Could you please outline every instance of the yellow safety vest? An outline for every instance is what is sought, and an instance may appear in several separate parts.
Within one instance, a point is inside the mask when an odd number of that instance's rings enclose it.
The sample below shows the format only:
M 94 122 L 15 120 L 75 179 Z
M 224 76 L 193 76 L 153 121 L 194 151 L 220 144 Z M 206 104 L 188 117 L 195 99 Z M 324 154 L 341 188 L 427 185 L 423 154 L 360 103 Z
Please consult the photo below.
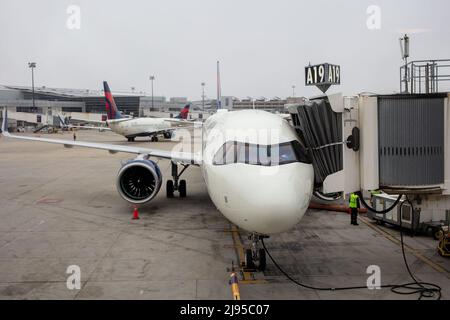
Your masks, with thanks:
M 349 205 L 350 208 L 357 208 L 357 201 L 359 197 L 355 194 L 353 192 L 350 196 Z

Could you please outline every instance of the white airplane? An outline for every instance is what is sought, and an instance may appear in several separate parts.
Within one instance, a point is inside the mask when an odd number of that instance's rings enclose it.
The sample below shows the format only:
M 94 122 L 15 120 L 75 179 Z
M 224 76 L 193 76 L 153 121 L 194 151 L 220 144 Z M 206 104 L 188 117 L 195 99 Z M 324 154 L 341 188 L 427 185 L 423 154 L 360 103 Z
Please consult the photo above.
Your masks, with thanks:
M 125 117 L 118 109 L 114 100 L 114 98 L 106 81 L 103 81 L 107 116 L 107 121 L 93 121 L 89 120 L 88 122 L 93 122 L 101 124 L 106 124 L 110 130 L 118 134 L 125 136 L 130 142 L 134 141 L 136 137 L 150 136 L 152 142 L 158 141 L 158 135 L 162 134 L 166 139 L 170 139 L 173 135 L 174 130 L 178 127 L 192 126 L 194 123 L 186 120 L 189 112 L 190 106 L 188 103 L 175 118 L 135 118 Z
M 60 144 L 70 148 L 75 146 L 107 150 L 111 153 L 123 152 L 138 155 L 121 166 L 117 178 L 117 189 L 122 198 L 133 204 L 138 205 L 151 201 L 159 192 L 163 179 L 159 167 L 151 158 L 169 159 L 172 163 L 172 179 L 167 179 L 166 192 L 168 198 L 174 197 L 174 191 L 178 191 L 180 197 L 186 197 L 186 181 L 179 178 L 189 165 L 199 166 L 211 199 L 219 211 L 234 224 L 250 232 L 252 242 L 251 249 L 246 250 L 247 268 L 264 270 L 266 263 L 264 250 L 257 247 L 260 239 L 269 235 L 287 231 L 299 223 L 307 209 L 313 192 L 314 172 L 306 149 L 294 130 L 287 122 L 278 116 L 264 111 L 248 110 L 229 112 L 220 110 L 205 121 L 202 132 L 202 148 L 200 153 L 177 152 L 138 147 L 88 142 L 32 137 L 20 135 L 11 135 L 7 130 L 7 109 L 3 113 L 2 134 L 10 138 Z M 184 168 L 178 173 L 179 166 Z

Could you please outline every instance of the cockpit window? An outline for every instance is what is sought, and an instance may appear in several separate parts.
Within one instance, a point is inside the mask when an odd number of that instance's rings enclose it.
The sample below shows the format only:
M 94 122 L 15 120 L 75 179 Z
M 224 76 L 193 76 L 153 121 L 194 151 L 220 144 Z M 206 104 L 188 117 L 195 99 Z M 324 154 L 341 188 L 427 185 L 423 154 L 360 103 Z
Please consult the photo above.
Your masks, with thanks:
M 213 162 L 214 165 L 224 165 L 236 163 L 241 163 L 253 165 L 268 166 L 275 166 L 298 162 L 310 164 L 311 162 L 306 149 L 299 141 L 295 140 L 290 142 L 273 145 L 264 145 L 244 143 L 235 141 L 226 142 L 217 152 L 214 157 Z
M 236 152 L 236 143 L 232 141 L 233 142 L 227 142 L 225 145 L 224 151 L 225 153 L 225 163 L 231 163 L 235 162 Z

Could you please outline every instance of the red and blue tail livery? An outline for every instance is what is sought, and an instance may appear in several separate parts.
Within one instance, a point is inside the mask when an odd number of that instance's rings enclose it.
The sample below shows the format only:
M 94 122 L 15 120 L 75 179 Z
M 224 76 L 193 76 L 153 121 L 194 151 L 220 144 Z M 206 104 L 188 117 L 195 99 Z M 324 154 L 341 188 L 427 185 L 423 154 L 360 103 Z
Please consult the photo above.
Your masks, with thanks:
M 103 83 L 104 87 L 104 91 L 106 107 L 107 115 L 108 120 L 120 119 L 124 117 L 122 115 L 121 113 L 118 109 L 115 102 L 112 94 L 109 87 L 108 83 L 105 81 Z
M 174 118 L 181 119 L 187 119 L 189 113 L 190 105 L 191 104 L 187 104 L 181 111 L 178 116 L 177 116 Z

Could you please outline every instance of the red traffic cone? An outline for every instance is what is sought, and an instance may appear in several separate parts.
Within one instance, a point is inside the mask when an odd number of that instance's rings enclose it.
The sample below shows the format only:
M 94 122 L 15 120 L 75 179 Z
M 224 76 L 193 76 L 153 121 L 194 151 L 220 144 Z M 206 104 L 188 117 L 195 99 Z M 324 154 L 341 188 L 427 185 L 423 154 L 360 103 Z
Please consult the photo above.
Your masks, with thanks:
M 138 209 L 136 205 L 134 208 L 133 214 L 133 218 L 131 219 L 135 220 L 139 219 Z

